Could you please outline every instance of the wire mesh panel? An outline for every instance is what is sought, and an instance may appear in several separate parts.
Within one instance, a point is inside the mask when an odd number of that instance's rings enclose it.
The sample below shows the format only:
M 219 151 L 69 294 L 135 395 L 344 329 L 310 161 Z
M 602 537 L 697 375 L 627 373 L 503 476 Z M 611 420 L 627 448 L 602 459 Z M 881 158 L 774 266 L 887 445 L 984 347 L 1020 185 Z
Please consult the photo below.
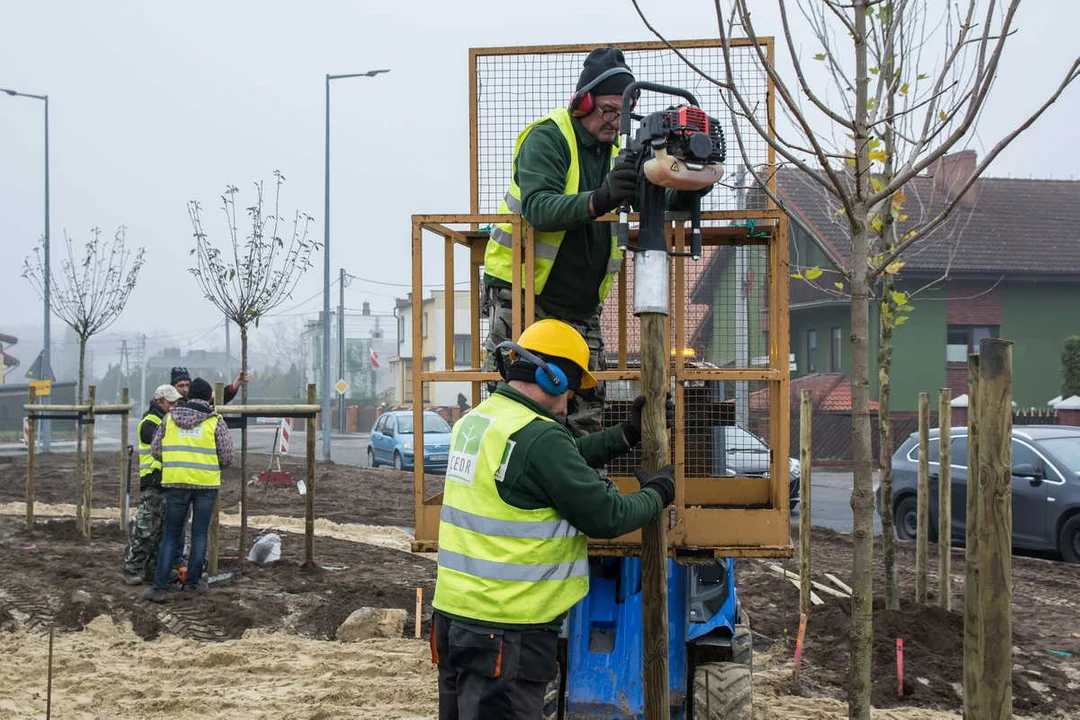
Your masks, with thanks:
M 472 105 L 473 145 L 472 149 L 473 181 L 472 212 L 495 213 L 511 179 L 511 165 L 516 137 L 527 125 L 559 107 L 565 107 L 573 92 L 585 58 L 593 46 L 551 46 L 511 48 L 484 48 L 472 50 L 475 93 Z M 619 45 L 637 80 L 662 84 L 692 92 L 709 115 L 719 120 L 727 140 L 730 177 L 703 201 L 703 211 L 738 208 L 739 196 L 732 188 L 740 165 L 764 166 L 769 160 L 765 142 L 754 133 L 747 119 L 739 119 L 746 156 L 741 157 L 731 127 L 733 119 L 722 92 L 711 79 L 726 81 L 728 77 L 718 41 L 674 42 L 686 59 L 708 77 L 703 77 L 662 43 L 631 43 Z M 758 123 L 768 127 L 769 98 L 767 78 L 757 62 L 755 46 L 748 44 L 732 47 L 732 78 L 748 99 Z M 684 102 L 681 98 L 644 91 L 634 111 L 645 115 Z

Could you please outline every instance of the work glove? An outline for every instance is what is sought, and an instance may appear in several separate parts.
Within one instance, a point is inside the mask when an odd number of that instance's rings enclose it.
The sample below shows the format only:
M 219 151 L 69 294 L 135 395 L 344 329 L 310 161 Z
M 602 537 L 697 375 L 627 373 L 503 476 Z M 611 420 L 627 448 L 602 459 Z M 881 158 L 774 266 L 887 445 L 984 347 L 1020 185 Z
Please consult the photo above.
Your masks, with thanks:
M 623 423 L 623 433 L 628 446 L 632 448 L 639 444 L 642 434 L 642 412 L 646 402 L 645 395 L 640 395 L 635 398 L 632 406 L 629 419 Z M 665 404 L 666 427 L 671 430 L 674 426 L 674 402 L 669 392 Z
M 679 190 L 675 192 L 675 198 L 671 209 L 688 211 L 699 199 L 708 195 L 715 186 L 715 182 L 703 188 L 696 190 Z
M 666 507 L 674 501 L 675 492 L 674 465 L 668 464 L 659 470 L 650 472 L 640 468 L 634 471 L 642 489 L 651 488 L 659 494 L 662 503 L 662 507 Z
M 636 198 L 638 176 L 636 164 L 636 155 L 623 151 L 619 156 L 613 169 L 606 175 L 599 188 L 592 193 L 591 198 L 593 212 L 595 217 L 606 214 L 616 208 L 624 202 Z

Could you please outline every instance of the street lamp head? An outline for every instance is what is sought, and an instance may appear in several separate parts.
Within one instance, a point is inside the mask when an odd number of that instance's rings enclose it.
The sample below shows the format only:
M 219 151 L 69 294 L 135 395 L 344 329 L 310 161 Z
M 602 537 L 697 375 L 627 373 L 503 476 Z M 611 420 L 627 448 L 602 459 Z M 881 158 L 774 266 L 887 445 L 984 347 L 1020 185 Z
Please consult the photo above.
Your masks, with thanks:
M 375 70 L 371 70 L 365 73 L 366 76 L 373 77 L 379 74 L 391 72 L 389 69 L 377 69 Z
M 16 91 L 8 89 L 2 89 L 3 91 L 4 92 L 10 96 L 14 96 L 18 94 Z

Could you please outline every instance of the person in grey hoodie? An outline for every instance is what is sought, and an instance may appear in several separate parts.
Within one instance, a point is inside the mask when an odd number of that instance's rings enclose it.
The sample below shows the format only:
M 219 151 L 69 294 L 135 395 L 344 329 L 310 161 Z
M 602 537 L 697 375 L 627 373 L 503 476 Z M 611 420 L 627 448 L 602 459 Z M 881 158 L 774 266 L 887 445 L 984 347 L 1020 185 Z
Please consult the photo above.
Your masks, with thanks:
M 170 411 L 161 424 L 151 444 L 151 455 L 162 463 L 162 487 L 165 493 L 165 514 L 163 536 L 159 551 L 153 586 L 144 593 L 144 599 L 154 602 L 166 602 L 169 576 L 169 561 L 181 539 L 186 516 L 189 510 L 192 514 L 191 543 L 187 574 L 181 591 L 185 597 L 192 597 L 200 592 L 211 518 L 221 480 L 221 469 L 231 464 L 234 456 L 234 447 L 224 419 L 214 411 L 212 403 L 213 392 L 209 383 L 200 377 L 191 382 L 187 403 Z

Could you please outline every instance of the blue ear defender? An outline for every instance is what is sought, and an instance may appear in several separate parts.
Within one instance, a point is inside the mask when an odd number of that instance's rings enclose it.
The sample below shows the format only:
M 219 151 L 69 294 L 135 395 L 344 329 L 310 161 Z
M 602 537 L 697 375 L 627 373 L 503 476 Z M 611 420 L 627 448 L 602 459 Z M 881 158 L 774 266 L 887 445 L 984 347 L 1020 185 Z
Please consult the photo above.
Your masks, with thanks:
M 496 364 L 501 374 L 506 378 L 508 365 L 503 355 L 504 350 L 514 351 L 522 359 L 536 367 L 534 378 L 535 383 L 549 395 L 560 395 L 570 389 L 569 381 L 565 372 L 555 364 L 544 360 L 530 351 L 511 341 L 505 341 L 496 346 Z

